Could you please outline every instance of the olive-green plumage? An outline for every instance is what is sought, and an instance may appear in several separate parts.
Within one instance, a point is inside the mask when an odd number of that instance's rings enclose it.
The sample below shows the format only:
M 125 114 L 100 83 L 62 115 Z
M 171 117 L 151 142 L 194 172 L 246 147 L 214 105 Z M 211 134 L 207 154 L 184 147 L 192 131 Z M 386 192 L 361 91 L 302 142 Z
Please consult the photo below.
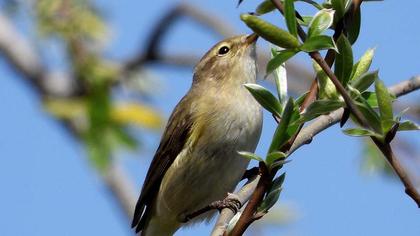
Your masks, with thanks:
M 180 227 L 184 225 L 185 216 L 217 200 L 223 199 L 228 193 L 232 191 L 240 180 L 248 164 L 248 160 L 238 155 L 237 151 L 254 151 L 260 136 L 262 123 L 262 110 L 242 84 L 255 82 L 256 78 L 255 43 L 256 35 L 250 36 L 239 36 L 227 39 L 217 44 L 205 54 L 195 68 L 192 86 L 175 108 L 169 120 L 156 153 L 147 174 L 136 208 L 132 226 L 136 227 L 136 231 L 142 231 L 142 235 L 172 235 Z M 208 219 L 215 213 L 210 212 L 192 220 L 186 224 Z

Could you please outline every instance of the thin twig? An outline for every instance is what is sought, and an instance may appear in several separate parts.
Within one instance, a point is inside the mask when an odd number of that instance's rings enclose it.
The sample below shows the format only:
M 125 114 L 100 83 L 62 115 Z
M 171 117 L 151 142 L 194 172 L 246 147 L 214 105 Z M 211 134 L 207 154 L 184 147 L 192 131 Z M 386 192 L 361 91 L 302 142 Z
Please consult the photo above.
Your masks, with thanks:
M 293 145 L 287 154 L 289 156 L 304 145 L 308 143 L 312 140 L 314 136 L 326 129 L 339 122 L 345 109 L 341 108 L 334 111 L 327 115 L 323 115 L 318 118 L 313 122 L 301 130 Z M 416 76 L 409 80 L 404 81 L 397 84 L 393 86 L 389 87 L 389 92 L 397 97 L 403 96 L 419 89 L 420 89 L 420 76 Z M 217 221 L 217 228 L 212 230 L 218 232 L 218 234 L 212 234 L 212 236 L 217 235 L 221 235 L 222 227 L 227 225 L 231 219 L 232 219 L 233 215 L 228 215 L 226 212 L 222 211 Z M 255 179 L 250 183 L 248 183 L 248 186 L 256 185 L 259 179 Z M 248 199 L 241 200 L 241 202 L 244 206 L 249 199 L 253 195 L 248 195 Z M 254 191 L 251 189 L 247 189 L 247 193 Z M 239 192 L 243 190 L 240 188 Z
M 120 205 L 120 207 L 126 218 L 130 220 L 134 214 L 134 210 L 135 204 L 137 200 L 136 196 L 136 192 L 134 190 L 133 184 L 122 168 L 116 163 L 111 163 L 108 168 L 106 172 L 103 176 L 103 179 L 106 184 L 106 186 L 109 190 L 111 195 L 115 198 L 116 202 Z
M 262 176 L 255 191 L 245 209 L 231 233 L 231 235 L 242 235 L 250 224 L 256 219 L 252 217 L 263 198 L 265 193 L 268 188 L 275 173 L 266 179 Z M 359 123 L 360 123 L 365 127 L 370 127 L 366 119 L 353 102 L 350 96 L 332 71 L 330 67 L 333 63 L 335 57 L 331 56 L 333 52 L 329 52 L 329 65 L 321 56 L 318 51 L 309 53 L 309 54 L 320 66 L 331 80 L 336 87 L 337 91 L 341 94 L 347 106 L 354 115 Z M 298 23 L 297 28 L 298 34 L 302 41 L 306 40 L 307 36 L 302 27 Z M 292 146 L 294 139 L 298 136 L 294 135 L 286 145 L 281 148 L 281 151 L 286 152 Z M 272 0 L 271 1 L 284 16 L 284 9 L 283 5 L 280 1 Z M 310 94 L 312 96 L 316 96 L 317 84 L 316 79 L 311 86 L 312 90 Z M 341 20 L 339 26 L 334 35 L 335 38 L 338 38 L 343 28 L 343 24 Z M 305 105 L 309 105 L 309 100 L 313 97 L 308 97 Z M 299 126 L 299 131 L 303 127 Z
M 327 115 L 323 115 L 307 126 L 301 131 L 293 145 L 289 150 L 288 155 L 290 155 L 295 151 L 310 141 L 314 136 L 333 125 L 339 122 L 343 113 L 344 109 L 340 108 L 332 112 Z M 417 90 L 420 89 L 420 76 L 416 76 L 409 80 L 404 81 L 397 84 L 389 88 L 389 92 L 397 97 L 400 97 Z
M 341 108 L 334 111 L 327 115 L 323 115 L 318 118 L 313 122 L 301 130 L 293 145 L 287 154 L 289 156 L 304 145 L 308 143 L 318 134 L 328 128 L 339 122 L 343 114 L 344 109 Z M 397 97 L 403 96 L 419 89 L 420 89 L 420 76 L 416 76 L 409 80 L 403 81 L 389 88 L 389 92 Z M 233 217 L 230 210 L 226 210 L 221 212 L 217 220 L 217 224 L 214 226 L 212 236 L 218 236 L 223 235 L 224 230 L 225 231 L 228 224 Z M 255 187 L 259 181 L 259 178 L 257 178 L 249 182 L 237 192 L 235 194 L 240 200 L 243 206 L 250 199 L 254 191 Z
M 408 174 L 404 169 L 401 164 L 398 158 L 395 156 L 393 151 L 389 143 L 385 143 L 379 140 L 375 137 L 371 137 L 371 138 L 386 158 L 388 162 L 392 167 L 392 168 L 400 179 L 401 181 L 404 185 L 405 189 L 405 193 L 413 199 L 416 203 L 419 208 L 420 208 L 420 194 L 419 192 L 414 185 Z
M 266 167 L 264 162 L 260 162 L 259 165 L 261 173 L 260 174 L 260 178 L 254 191 L 238 221 L 230 233 L 231 236 L 238 236 L 243 234 L 250 224 L 254 222 L 257 218 L 253 217 L 257 208 L 262 201 L 268 187 L 271 183 L 272 178 L 274 177 L 273 173 L 269 173 Z
M 183 16 L 187 16 L 200 23 L 214 33 L 223 37 L 229 37 L 235 34 L 235 30 L 228 24 L 198 8 L 197 8 L 190 4 L 186 3 L 181 3 L 176 6 L 166 13 L 153 29 L 145 45 L 145 53 L 137 53 L 136 56 L 125 63 L 125 70 L 130 71 L 148 61 L 153 61 L 160 60 L 161 57 L 159 47 L 164 37 L 168 31 L 174 24 L 178 20 Z
M 350 96 L 347 91 L 335 75 L 334 73 L 322 57 L 320 53 L 317 51 L 313 52 L 310 52 L 309 55 L 310 55 L 312 59 L 314 59 L 323 70 L 330 79 L 335 86 L 335 87 L 338 92 L 343 98 L 348 108 L 354 116 L 359 123 L 364 127 L 367 128 L 371 128 L 368 121 L 367 121 L 365 117 L 357 107 Z
M 236 31 L 233 26 L 227 23 L 223 20 L 206 11 L 204 11 L 188 3 L 181 3 L 168 11 L 152 28 L 150 35 L 147 39 L 145 44 L 135 55 L 124 62 L 119 66 L 122 74 L 128 73 L 148 63 L 154 63 L 172 66 L 178 66 L 192 67 L 200 60 L 200 56 L 196 54 L 188 53 L 173 54 L 167 55 L 162 53 L 160 48 L 161 44 L 169 29 L 175 25 L 181 18 L 186 17 L 191 19 L 205 28 L 218 37 L 225 38 L 235 35 Z M 290 89 L 299 94 L 305 90 L 312 75 L 308 70 L 295 63 L 288 63 L 286 67 L 288 72 L 295 78 L 289 84 Z M 258 64 L 260 68 L 264 67 L 269 59 L 266 53 L 258 56 Z M 263 70 L 260 70 L 260 76 L 264 77 Z

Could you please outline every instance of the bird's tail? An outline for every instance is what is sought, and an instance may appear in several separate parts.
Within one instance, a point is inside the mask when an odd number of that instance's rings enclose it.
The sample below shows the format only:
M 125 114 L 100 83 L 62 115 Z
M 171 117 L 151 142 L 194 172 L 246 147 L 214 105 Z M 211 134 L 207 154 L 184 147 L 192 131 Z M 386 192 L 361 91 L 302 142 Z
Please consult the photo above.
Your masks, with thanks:
M 152 217 L 144 228 L 141 233 L 141 236 L 171 236 L 178 230 L 181 225 L 179 222 L 167 220 L 163 220 L 158 217 Z

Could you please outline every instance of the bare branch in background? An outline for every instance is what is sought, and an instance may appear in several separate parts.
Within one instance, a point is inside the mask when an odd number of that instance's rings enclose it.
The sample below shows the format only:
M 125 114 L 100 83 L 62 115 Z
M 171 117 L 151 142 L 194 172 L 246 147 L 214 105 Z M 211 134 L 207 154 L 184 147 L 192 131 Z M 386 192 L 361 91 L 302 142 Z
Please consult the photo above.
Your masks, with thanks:
M 167 12 L 155 26 L 149 36 L 144 46 L 145 50 L 136 55 L 125 64 L 125 70 L 132 70 L 149 61 L 159 61 L 165 57 L 160 54 L 159 47 L 168 30 L 182 17 L 186 16 L 199 23 L 214 33 L 223 37 L 228 37 L 233 35 L 235 31 L 234 29 L 223 21 L 187 3 L 181 3 Z M 200 58 L 197 55 L 196 60 L 189 60 L 191 66 L 196 64 Z M 191 58 L 191 56 L 181 55 L 181 58 Z M 169 62 L 176 62 L 176 60 L 169 60 Z M 163 60 L 164 62 L 168 60 Z
M 123 169 L 115 163 L 111 163 L 107 171 L 103 177 L 103 179 L 111 194 L 115 199 L 120 206 L 128 220 L 132 220 L 131 219 L 134 214 L 135 205 L 137 200 L 137 193 L 134 189 L 133 184 L 128 177 Z
M 73 81 L 68 74 L 51 72 L 43 65 L 41 59 L 38 54 L 34 49 L 35 47 L 19 33 L 7 17 L 0 13 L 0 51 L 4 56 L 12 67 L 19 73 L 28 78 L 28 82 L 32 85 L 43 95 L 69 96 L 75 93 L 75 84 L 71 81 Z
M 159 47 L 168 30 L 179 20 L 183 17 L 188 17 L 193 21 L 199 23 L 204 27 L 217 36 L 224 38 L 238 34 L 234 27 L 230 25 L 221 19 L 216 17 L 212 14 L 204 11 L 188 3 L 181 3 L 170 10 L 160 19 L 153 28 L 148 39 L 142 49 L 138 52 L 130 59 L 125 62 L 121 67 L 123 71 L 128 72 L 136 69 L 147 63 L 156 63 L 177 66 L 193 67 L 199 60 L 202 56 L 189 53 L 181 54 L 166 55 L 162 54 Z M 287 70 L 294 79 L 289 81 L 289 89 L 296 93 L 301 93 L 308 89 L 313 73 L 305 67 L 296 62 L 287 64 Z M 259 53 L 258 63 L 260 70 L 260 77 L 265 76 L 265 66 L 269 60 L 268 53 Z

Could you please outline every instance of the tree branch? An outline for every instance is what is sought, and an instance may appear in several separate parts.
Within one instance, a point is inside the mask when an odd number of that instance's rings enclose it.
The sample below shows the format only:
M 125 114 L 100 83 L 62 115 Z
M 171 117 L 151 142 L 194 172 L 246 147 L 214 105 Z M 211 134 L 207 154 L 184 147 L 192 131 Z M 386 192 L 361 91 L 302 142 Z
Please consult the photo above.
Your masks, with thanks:
M 103 176 L 103 179 L 106 184 L 106 186 L 109 190 L 110 194 L 114 197 L 127 219 L 131 220 L 134 214 L 134 210 L 137 199 L 137 194 L 134 190 L 134 186 L 127 175 L 125 173 L 123 169 L 115 163 L 111 163 L 109 167 Z
M 347 106 L 362 126 L 366 127 L 370 127 L 366 119 L 352 100 L 350 96 L 330 68 L 334 61 L 335 57 L 335 53 L 330 49 L 326 56 L 327 62 L 323 59 L 318 51 L 308 53 L 320 66 L 325 72 L 335 86 L 337 91 L 341 94 Z M 259 182 L 257 187 L 244 211 L 231 233 L 234 236 L 243 234 L 247 228 L 255 219 L 253 216 L 258 206 L 262 200 L 266 191 L 267 190 L 276 171 L 267 177 L 267 180 L 264 175 L 263 175 Z M 318 86 L 317 85 L 317 78 L 312 83 L 310 91 L 305 100 L 300 110 L 303 110 L 314 100 L 317 95 Z M 344 19 L 341 19 L 337 24 L 334 36 L 335 41 L 339 37 L 344 29 Z M 297 24 L 297 32 L 302 41 L 306 41 L 307 35 L 301 26 Z M 280 1 L 272 0 L 271 1 L 280 12 L 283 16 L 285 14 L 283 5 Z M 280 148 L 280 151 L 287 152 L 293 143 L 297 135 L 294 135 L 287 144 Z M 303 125 L 298 128 L 298 134 Z M 357 3 L 354 8 L 361 6 Z M 300 14 L 295 11 L 296 16 Z
M 41 97 L 52 96 L 74 96 L 78 92 L 75 85 L 72 83 L 73 78 L 64 73 L 57 73 L 51 72 L 43 65 L 39 56 L 33 48 L 36 48 L 19 33 L 7 17 L 0 13 L 0 52 L 14 69 L 24 77 L 35 90 L 39 93 Z M 136 200 L 136 195 L 132 184 L 121 168 L 115 164 L 111 164 L 108 171 L 102 176 L 105 184 L 117 201 L 121 208 L 129 220 L 133 216 L 133 211 Z M 65 128 L 75 137 L 77 137 L 77 133 L 74 126 L 65 121 L 61 121 Z
M 362 126 L 366 128 L 372 128 L 364 115 L 354 103 L 347 91 L 338 79 L 332 70 L 330 65 L 323 59 L 321 55 L 318 51 L 314 51 L 309 53 L 312 59 L 316 61 L 326 74 L 334 85 L 336 89 L 340 94 L 344 100 L 347 107 L 354 116 L 357 122 Z M 382 141 L 375 137 L 371 137 L 371 138 L 378 148 L 379 148 L 386 158 L 403 183 L 406 188 L 406 192 L 417 204 L 420 209 L 420 193 L 416 189 L 411 181 L 401 166 L 398 160 L 395 156 L 391 148 L 390 144 L 386 141 Z M 303 42 L 306 38 L 306 34 L 300 25 L 297 25 L 298 33 Z M 362 2 L 362 0 L 354 0 L 353 3 L 353 12 L 355 12 Z M 283 7 L 281 3 L 274 0 L 272 2 L 276 3 L 276 6 L 280 12 L 284 15 L 284 11 Z M 340 21 L 337 26 L 343 27 L 343 21 Z
M 202 10 L 188 3 L 181 3 L 169 10 L 153 28 L 148 39 L 146 40 L 146 44 L 131 58 L 122 63 L 120 67 L 122 73 L 127 73 L 140 67 L 147 63 L 156 63 L 173 66 L 179 66 L 192 67 L 200 60 L 200 56 L 188 53 L 165 55 L 161 53 L 160 46 L 168 30 L 179 20 L 183 17 L 187 17 L 203 26 L 211 32 L 220 37 L 225 38 L 233 36 L 236 32 L 233 27 L 222 20 L 216 17 L 212 14 Z M 287 70 L 295 79 L 290 82 L 289 86 L 291 90 L 297 93 L 300 93 L 306 90 L 309 86 L 309 81 L 312 77 L 312 73 L 293 62 L 287 64 Z M 266 65 L 269 58 L 266 54 L 261 54 L 258 58 L 257 62 L 260 68 L 262 68 Z M 264 73 L 261 69 L 260 75 L 262 78 Z
M 185 16 L 189 17 L 198 22 L 216 34 L 225 37 L 229 37 L 233 35 L 235 31 L 230 25 L 208 13 L 187 3 L 181 3 L 176 6 L 166 13 L 156 25 L 153 29 L 145 45 L 145 53 L 137 53 L 135 57 L 127 61 L 124 66 L 125 70 L 129 71 L 146 63 L 144 62 L 161 60 L 161 58 L 166 58 L 160 54 L 159 46 L 167 32 L 174 24 L 178 20 L 182 17 Z M 199 57 L 194 57 L 197 59 L 190 65 L 194 65 L 198 61 Z
M 224 208 L 221 212 L 215 224 L 211 234 L 213 236 L 222 236 L 224 233 L 230 221 L 233 217 L 234 215 L 233 211 L 228 208 Z M 260 178 L 260 175 L 257 175 L 250 179 L 249 179 L 239 191 L 235 193 L 235 195 L 240 202 L 247 202 L 250 197 L 254 191 Z
M 345 109 L 341 108 L 327 115 L 323 115 L 318 118 L 300 131 L 300 132 L 294 143 L 287 154 L 290 155 L 300 148 L 304 145 L 310 143 L 314 136 L 326 129 L 339 122 Z M 396 96 L 399 97 L 420 89 L 420 76 L 416 76 L 409 80 L 401 82 L 393 86 L 389 87 L 389 91 Z M 213 229 L 212 236 L 218 236 L 223 235 L 222 231 L 225 231 L 228 224 L 233 216 L 228 209 L 227 211 L 222 211 L 218 218 L 217 223 Z M 246 197 L 240 200 L 243 206 L 250 198 L 254 190 L 247 187 L 252 185 L 254 189 L 259 180 L 259 177 L 246 184 L 246 195 L 242 195 Z M 242 193 L 242 188 L 236 194 Z
M 23 37 L 16 29 L 6 16 L 0 13 L 0 52 L 14 69 L 28 79 L 28 82 L 34 87 L 43 95 L 69 96 L 71 94 L 75 93 L 76 88 L 69 76 L 63 73 L 56 73 L 48 71 L 46 67 L 42 63 L 40 58 L 37 53 L 33 50 L 34 46 Z
M 288 153 L 289 155 L 291 154 L 302 146 L 310 142 L 315 135 L 335 124 L 339 122 L 342 116 L 344 110 L 345 109 L 341 108 L 334 111 L 327 115 L 323 115 L 307 126 L 301 131 Z M 401 82 L 393 86 L 389 87 L 389 92 L 397 97 L 403 96 L 419 89 L 420 89 L 420 76 L 416 76 L 411 79 Z

